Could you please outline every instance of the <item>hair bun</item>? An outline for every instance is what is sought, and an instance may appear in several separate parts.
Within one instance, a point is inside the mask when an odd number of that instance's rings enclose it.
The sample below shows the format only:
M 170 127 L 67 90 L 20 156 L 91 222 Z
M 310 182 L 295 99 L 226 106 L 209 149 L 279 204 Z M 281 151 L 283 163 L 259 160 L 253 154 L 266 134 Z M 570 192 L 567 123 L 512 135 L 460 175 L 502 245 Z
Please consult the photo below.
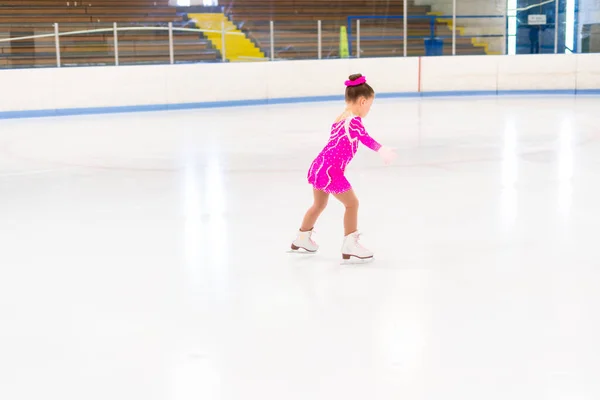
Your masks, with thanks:
M 362 74 L 358 73 L 359 74 L 353 74 L 349 76 L 349 80 L 352 81 L 354 81 L 362 77 Z

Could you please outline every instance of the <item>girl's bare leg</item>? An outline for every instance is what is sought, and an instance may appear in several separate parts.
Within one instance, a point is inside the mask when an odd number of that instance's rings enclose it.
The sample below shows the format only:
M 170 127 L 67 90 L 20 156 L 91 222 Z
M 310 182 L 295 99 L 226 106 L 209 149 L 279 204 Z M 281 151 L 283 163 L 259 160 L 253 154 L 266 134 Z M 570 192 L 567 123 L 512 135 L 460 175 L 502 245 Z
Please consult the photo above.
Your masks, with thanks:
M 328 202 L 329 194 L 319 190 L 313 188 L 314 203 L 306 213 L 303 220 L 300 230 L 303 231 L 308 231 L 312 230 L 318 218 L 323 211 L 326 207 Z
M 352 189 L 343 193 L 333 195 L 345 206 L 344 223 L 344 236 L 347 236 L 352 233 L 357 231 L 358 227 L 358 211 L 359 201 Z

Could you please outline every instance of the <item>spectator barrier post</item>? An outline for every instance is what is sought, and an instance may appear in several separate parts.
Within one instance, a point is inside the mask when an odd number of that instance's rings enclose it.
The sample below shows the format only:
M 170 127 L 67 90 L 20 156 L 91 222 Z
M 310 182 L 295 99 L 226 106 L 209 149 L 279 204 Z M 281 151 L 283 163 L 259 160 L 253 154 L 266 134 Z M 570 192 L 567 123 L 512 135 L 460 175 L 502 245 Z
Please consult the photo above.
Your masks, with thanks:
M 59 25 L 58 23 L 54 23 L 54 31 L 55 41 L 56 55 L 57 67 L 61 67 L 60 46 L 59 29 Z
M 169 22 L 168 24 L 169 36 L 169 48 L 170 60 L 170 64 L 174 64 L 174 57 L 173 38 L 173 27 L 172 22 Z
M 113 30 L 114 48 L 115 62 L 115 66 L 119 66 L 119 58 L 118 39 L 118 31 L 117 24 L 115 21 L 113 24 Z

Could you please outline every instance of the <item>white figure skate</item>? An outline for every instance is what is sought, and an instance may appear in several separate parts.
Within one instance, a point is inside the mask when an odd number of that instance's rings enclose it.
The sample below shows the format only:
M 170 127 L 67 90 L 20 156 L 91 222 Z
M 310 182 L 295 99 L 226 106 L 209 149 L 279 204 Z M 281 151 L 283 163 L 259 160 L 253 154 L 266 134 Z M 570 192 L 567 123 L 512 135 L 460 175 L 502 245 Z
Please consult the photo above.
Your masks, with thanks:
M 373 252 L 367 249 L 359 243 L 360 234 L 358 232 L 354 232 L 345 237 L 342 248 L 342 257 L 345 262 L 350 262 L 351 258 L 354 258 L 361 262 L 367 262 L 372 261 L 374 256 Z
M 297 238 L 293 241 L 291 245 L 291 249 L 295 252 L 299 251 L 301 249 L 307 252 L 311 253 L 315 253 L 319 247 L 316 243 L 312 238 L 313 230 L 309 231 L 298 231 Z

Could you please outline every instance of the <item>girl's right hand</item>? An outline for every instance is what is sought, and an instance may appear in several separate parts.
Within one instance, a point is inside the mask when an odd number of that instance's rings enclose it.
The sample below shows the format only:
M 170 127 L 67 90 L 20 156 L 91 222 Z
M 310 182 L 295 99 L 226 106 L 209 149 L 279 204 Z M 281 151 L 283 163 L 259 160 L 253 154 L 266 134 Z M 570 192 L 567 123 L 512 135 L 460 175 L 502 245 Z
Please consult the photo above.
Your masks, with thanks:
M 394 148 L 390 148 L 386 146 L 382 146 L 379 150 L 378 152 L 380 156 L 383 160 L 385 164 L 386 165 L 390 165 L 392 162 L 397 156 L 397 155 Z

